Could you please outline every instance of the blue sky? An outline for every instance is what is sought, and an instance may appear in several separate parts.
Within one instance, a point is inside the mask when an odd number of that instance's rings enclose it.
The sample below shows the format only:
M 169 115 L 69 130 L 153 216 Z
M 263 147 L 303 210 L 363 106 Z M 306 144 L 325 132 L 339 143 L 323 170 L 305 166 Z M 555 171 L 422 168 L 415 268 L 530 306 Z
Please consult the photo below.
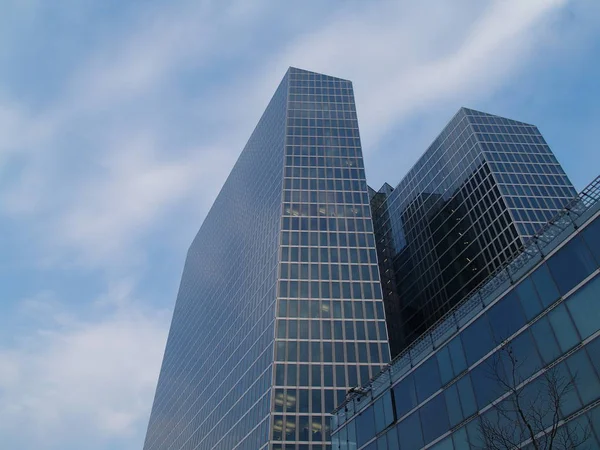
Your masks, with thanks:
M 286 68 L 291 65 L 353 80 L 369 183 L 377 189 L 385 180 L 395 185 L 460 106 L 466 106 L 538 125 L 578 190 L 600 173 L 600 148 L 597 143 L 600 107 L 600 3 L 596 0 L 469 0 L 284 2 L 275 0 L 183 1 L 64 0 L 57 5 L 43 0 L 7 0 L 0 16 L 0 232 L 0 437 L 3 447 L 14 449 L 141 449 L 185 252 Z

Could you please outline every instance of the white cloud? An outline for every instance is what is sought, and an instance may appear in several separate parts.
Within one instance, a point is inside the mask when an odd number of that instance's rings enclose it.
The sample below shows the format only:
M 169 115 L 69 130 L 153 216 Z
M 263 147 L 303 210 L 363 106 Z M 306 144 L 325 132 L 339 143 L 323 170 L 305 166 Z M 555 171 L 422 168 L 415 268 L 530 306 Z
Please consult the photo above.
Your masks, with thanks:
M 101 301 L 97 303 L 96 318 L 90 319 L 65 314 L 59 307 L 47 307 L 48 294 L 28 302 L 27 311 L 45 322 L 36 331 L 22 337 L 17 348 L 0 348 L 0 434 L 10 437 L 7 444 L 14 449 L 38 448 L 63 450 L 68 442 L 77 442 L 85 437 L 86 448 L 91 448 L 115 437 L 140 441 L 146 426 L 155 387 L 168 326 L 168 312 L 147 310 L 132 300 L 127 286 L 120 285 L 106 294 L 107 298 L 120 299 L 117 303 Z M 41 302 L 42 308 L 32 307 L 34 302 Z

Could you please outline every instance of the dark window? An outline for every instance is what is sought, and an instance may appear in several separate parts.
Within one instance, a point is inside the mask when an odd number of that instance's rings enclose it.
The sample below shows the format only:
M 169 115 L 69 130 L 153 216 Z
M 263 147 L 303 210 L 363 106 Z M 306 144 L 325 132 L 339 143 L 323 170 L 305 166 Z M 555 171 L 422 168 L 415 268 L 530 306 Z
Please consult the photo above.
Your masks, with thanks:
M 565 294 L 592 272 L 597 266 L 590 253 L 587 247 L 580 236 L 575 236 L 568 244 L 551 257 L 547 264 L 556 282 L 561 294 Z
M 418 412 L 415 412 L 399 423 L 397 427 L 399 439 L 401 443 L 401 450 L 419 450 L 423 445 L 423 441 L 420 422 Z
M 386 392 L 380 399 L 376 401 L 374 405 L 375 416 L 376 434 L 382 431 L 394 421 L 391 398 L 391 392 Z
M 594 278 L 567 299 L 565 303 L 583 340 L 590 336 L 600 328 L 600 275 Z
M 525 278 L 516 288 L 516 292 L 520 299 L 522 307 L 525 313 L 526 319 L 529 321 L 538 315 L 543 309 L 531 278 Z
M 372 406 L 363 411 L 357 416 L 356 421 L 356 435 L 357 447 L 361 447 L 363 445 L 368 441 L 375 436 L 375 431 L 374 412 Z
M 486 315 L 482 315 L 473 323 L 462 332 L 461 339 L 465 352 L 468 365 L 471 365 L 482 357 L 493 348 L 493 341 L 490 329 Z
M 594 256 L 597 263 L 600 264 L 600 219 L 597 218 L 594 222 L 589 225 L 583 230 L 582 234 L 585 241 L 588 245 L 591 251 Z
M 600 336 L 593 340 L 593 341 L 586 345 L 586 349 L 589 355 L 592 362 L 596 368 L 598 374 L 600 377 Z
M 524 325 L 525 319 L 520 306 L 519 300 L 515 292 L 513 291 L 500 300 L 497 304 L 493 306 L 487 314 L 494 336 L 495 342 L 500 343 L 516 332 L 520 328 Z
M 457 386 L 458 385 L 454 384 L 446 388 L 444 392 L 448 414 L 450 426 L 453 427 L 455 426 L 463 420 L 462 410 L 461 408 Z
M 419 410 L 423 432 L 424 444 L 428 443 L 435 439 L 445 432 L 449 429 L 449 424 L 443 392 L 428 402 Z
M 585 351 L 581 349 L 567 359 L 567 364 L 571 373 L 575 378 L 575 386 L 584 405 L 586 405 L 594 401 L 600 397 L 600 383 L 597 375 L 589 360 Z
M 543 361 L 545 365 L 549 364 L 561 355 L 561 352 L 547 317 L 542 317 L 532 325 L 531 330 L 541 355 Z
M 496 355 L 494 354 L 471 371 L 471 377 L 477 403 L 479 409 L 481 409 L 497 398 L 502 392 L 499 385 L 498 378 L 498 374 L 502 375 L 500 372 L 496 372 L 495 361 Z
M 422 402 L 430 396 L 441 387 L 440 377 L 436 358 L 429 358 L 426 362 L 419 367 L 414 373 L 414 377 L 418 401 Z
M 542 264 L 531 276 L 532 281 L 533 281 L 541 301 L 544 308 L 549 306 L 557 300 L 559 296 L 558 290 L 551 276 L 546 264 Z
M 415 407 L 417 403 L 413 378 L 412 374 L 404 379 L 393 388 L 397 417 L 399 418 Z
M 548 314 L 548 318 L 553 329 L 562 352 L 566 352 L 572 348 L 580 342 L 577 332 L 563 303 L 555 308 Z

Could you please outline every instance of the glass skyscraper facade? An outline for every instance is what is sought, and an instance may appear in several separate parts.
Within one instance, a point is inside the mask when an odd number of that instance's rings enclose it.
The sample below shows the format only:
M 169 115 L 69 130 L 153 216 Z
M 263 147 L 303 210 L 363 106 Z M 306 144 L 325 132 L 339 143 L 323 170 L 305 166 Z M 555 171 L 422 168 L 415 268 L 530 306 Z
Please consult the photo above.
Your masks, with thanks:
M 555 436 L 553 448 L 584 448 L 592 450 L 600 449 L 600 178 L 598 178 L 542 229 L 504 269 L 486 280 L 482 287 L 467 297 L 439 322 L 412 344 L 376 378 L 348 398 L 333 414 L 333 450 L 417 450 L 421 449 L 444 450 L 476 448 L 549 448 L 551 436 Z M 495 424 L 502 441 L 488 429 L 485 424 Z M 547 386 L 555 386 L 558 395 L 553 396 Z M 531 436 L 537 436 L 538 445 L 534 446 Z M 558 425 L 557 431 L 552 434 L 553 425 Z
M 273 449 L 324 450 L 330 448 L 329 412 L 344 399 L 348 388 L 368 382 L 390 359 L 371 214 L 351 82 L 290 67 L 261 118 L 188 251 L 146 437 L 144 450 L 183 449 Z
M 392 356 L 396 355 L 433 324 L 455 304 L 491 274 L 500 269 L 521 250 L 526 241 L 576 195 L 576 191 L 538 130 L 535 126 L 462 107 L 395 189 L 386 183 L 378 192 L 370 190 L 372 208 Z

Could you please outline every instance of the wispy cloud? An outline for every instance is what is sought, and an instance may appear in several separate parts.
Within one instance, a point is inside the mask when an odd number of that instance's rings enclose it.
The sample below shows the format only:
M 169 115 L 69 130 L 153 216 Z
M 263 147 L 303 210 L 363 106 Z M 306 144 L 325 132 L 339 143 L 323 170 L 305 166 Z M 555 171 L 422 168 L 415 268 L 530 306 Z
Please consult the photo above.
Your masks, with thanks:
M 168 312 L 145 307 L 133 299 L 127 282 L 115 285 L 108 293 L 91 301 L 96 317 L 86 318 L 71 314 L 67 305 L 48 293 L 26 301 L 26 312 L 39 326 L 33 331 L 21 337 L 18 345 L 12 348 L 0 347 L 0 434 L 9 439 L 3 443 L 13 448 L 71 448 L 69 442 L 86 441 L 86 448 L 100 447 L 115 436 L 140 439 L 139 432 L 145 428 L 168 326 Z M 27 433 L 21 435 L 15 431 L 27 429 Z

